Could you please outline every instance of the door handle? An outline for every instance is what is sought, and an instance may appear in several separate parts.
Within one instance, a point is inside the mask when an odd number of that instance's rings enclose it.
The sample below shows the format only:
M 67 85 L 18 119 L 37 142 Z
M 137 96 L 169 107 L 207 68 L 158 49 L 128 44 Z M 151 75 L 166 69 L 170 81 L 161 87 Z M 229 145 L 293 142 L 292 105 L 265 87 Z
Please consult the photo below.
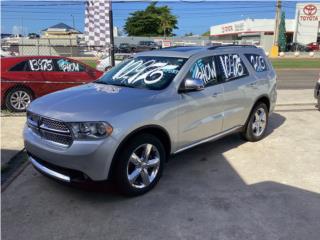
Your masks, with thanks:
M 212 94 L 212 97 L 216 97 L 220 95 L 222 92 L 216 92 Z
M 257 87 L 257 82 L 252 82 L 254 83 L 250 83 L 249 86 L 250 87 L 256 89 Z

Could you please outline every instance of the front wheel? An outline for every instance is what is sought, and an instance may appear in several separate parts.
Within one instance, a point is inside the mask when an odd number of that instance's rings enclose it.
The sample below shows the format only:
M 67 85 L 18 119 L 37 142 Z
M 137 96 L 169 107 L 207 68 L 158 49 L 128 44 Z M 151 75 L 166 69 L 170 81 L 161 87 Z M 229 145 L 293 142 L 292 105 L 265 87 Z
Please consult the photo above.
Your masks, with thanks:
M 122 193 L 126 195 L 133 196 L 144 194 L 153 188 L 159 180 L 161 176 L 163 168 L 163 164 L 165 161 L 166 155 L 164 147 L 160 140 L 154 136 L 149 134 L 142 134 L 130 140 L 115 159 L 116 165 L 114 174 L 117 186 Z
M 265 135 L 268 123 L 268 118 L 269 112 L 268 114 L 268 109 L 265 103 L 259 103 L 257 104 L 256 104 L 251 113 L 248 120 L 246 125 L 242 133 L 242 136 L 247 140 L 253 142 L 261 140 Z

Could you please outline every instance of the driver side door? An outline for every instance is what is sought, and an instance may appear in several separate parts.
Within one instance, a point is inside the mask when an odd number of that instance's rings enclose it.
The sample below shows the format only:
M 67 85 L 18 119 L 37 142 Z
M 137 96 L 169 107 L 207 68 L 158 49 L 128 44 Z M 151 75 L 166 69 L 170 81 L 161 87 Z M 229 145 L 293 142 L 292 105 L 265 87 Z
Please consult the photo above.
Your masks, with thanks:
M 188 72 L 183 82 L 187 79 L 193 78 L 194 79 L 200 79 L 204 81 L 205 87 L 202 91 L 190 91 L 181 93 L 181 106 L 178 121 L 179 143 L 180 148 L 182 148 L 210 137 L 219 133 L 222 131 L 224 113 L 223 115 L 224 108 L 223 103 L 224 99 L 223 94 L 224 91 L 223 86 L 219 81 L 217 68 L 214 56 L 209 56 L 197 59 Z

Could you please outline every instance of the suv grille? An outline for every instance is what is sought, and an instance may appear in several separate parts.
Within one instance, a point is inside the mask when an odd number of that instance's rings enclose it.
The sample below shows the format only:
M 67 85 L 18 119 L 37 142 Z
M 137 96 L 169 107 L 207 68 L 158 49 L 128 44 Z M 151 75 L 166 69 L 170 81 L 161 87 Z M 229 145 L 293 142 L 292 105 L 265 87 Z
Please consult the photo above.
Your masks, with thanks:
M 30 112 L 27 112 L 27 123 L 30 129 L 32 129 L 34 133 L 47 140 L 51 142 L 56 143 L 65 147 L 69 147 L 72 143 L 73 142 L 73 138 L 71 132 L 68 127 L 64 122 L 44 117 L 41 116 Z

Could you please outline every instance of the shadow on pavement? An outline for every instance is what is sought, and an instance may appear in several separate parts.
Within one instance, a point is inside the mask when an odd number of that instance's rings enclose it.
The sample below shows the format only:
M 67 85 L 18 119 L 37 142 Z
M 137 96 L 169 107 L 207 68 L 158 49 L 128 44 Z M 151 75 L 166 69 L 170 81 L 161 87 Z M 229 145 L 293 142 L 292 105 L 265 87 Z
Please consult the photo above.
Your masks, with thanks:
M 3 239 L 45 239 L 51 236 L 57 239 L 197 239 L 222 239 L 241 240 L 256 239 L 260 240 L 289 239 L 319 239 L 320 229 L 320 194 L 307 191 L 286 185 L 268 181 L 250 185 L 246 184 L 224 156 L 226 152 L 245 143 L 239 136 L 235 134 L 215 142 L 205 144 L 191 150 L 179 154 L 167 164 L 162 178 L 157 187 L 149 193 L 135 198 L 124 198 L 108 190 L 100 191 L 87 191 L 58 184 L 41 176 L 33 171 L 27 175 L 23 181 L 17 183 L 3 194 L 2 211 L 2 219 Z M 285 118 L 279 114 L 274 114 L 270 120 L 269 135 L 284 123 Z

